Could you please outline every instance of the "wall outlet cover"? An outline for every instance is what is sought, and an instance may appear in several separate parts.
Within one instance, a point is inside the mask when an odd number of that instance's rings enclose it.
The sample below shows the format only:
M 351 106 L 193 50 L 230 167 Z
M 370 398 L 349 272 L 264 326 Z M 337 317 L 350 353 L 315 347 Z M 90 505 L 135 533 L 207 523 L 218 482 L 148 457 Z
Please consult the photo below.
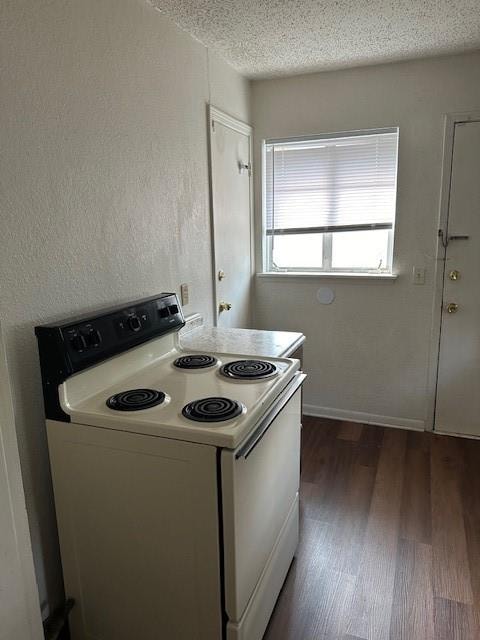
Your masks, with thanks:
M 181 300 L 182 306 L 183 306 L 187 305 L 189 301 L 189 288 L 187 283 L 184 283 L 180 285 Z

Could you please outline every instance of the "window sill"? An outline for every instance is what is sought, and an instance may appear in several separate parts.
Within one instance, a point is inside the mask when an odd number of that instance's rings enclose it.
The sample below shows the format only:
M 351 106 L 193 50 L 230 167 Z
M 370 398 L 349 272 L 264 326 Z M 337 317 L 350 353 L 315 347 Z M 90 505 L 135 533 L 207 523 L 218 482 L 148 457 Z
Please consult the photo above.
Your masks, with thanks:
M 341 279 L 345 280 L 386 281 L 395 281 L 399 277 L 395 274 L 366 273 L 344 272 L 262 272 L 255 275 L 260 278 L 281 279 L 304 279 Z

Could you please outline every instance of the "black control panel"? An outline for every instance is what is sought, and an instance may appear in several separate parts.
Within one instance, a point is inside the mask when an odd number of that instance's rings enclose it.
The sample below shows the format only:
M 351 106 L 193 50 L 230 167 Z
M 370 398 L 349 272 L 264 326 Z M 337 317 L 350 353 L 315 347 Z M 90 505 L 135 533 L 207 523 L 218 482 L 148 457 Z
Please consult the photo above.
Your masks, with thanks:
M 129 304 L 103 310 L 97 313 L 78 317 L 62 322 L 39 326 L 35 328 L 39 349 L 46 413 L 48 418 L 69 421 L 69 416 L 64 413 L 60 406 L 58 396 L 58 386 L 71 375 L 151 339 L 173 331 L 178 331 L 185 323 L 182 311 L 176 295 L 171 293 L 163 293 L 156 296 L 135 301 Z

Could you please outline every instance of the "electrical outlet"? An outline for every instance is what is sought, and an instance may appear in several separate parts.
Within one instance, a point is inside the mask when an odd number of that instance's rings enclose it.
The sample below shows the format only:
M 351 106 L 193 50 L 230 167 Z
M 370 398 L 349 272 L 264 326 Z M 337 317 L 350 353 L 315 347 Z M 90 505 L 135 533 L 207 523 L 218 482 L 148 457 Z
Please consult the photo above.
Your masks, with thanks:
M 424 285 L 425 283 L 425 268 L 419 267 L 413 267 L 413 271 L 412 278 L 414 284 L 419 285 Z
M 187 305 L 189 301 L 189 288 L 187 283 L 184 283 L 180 285 L 181 300 L 182 306 L 183 306 Z

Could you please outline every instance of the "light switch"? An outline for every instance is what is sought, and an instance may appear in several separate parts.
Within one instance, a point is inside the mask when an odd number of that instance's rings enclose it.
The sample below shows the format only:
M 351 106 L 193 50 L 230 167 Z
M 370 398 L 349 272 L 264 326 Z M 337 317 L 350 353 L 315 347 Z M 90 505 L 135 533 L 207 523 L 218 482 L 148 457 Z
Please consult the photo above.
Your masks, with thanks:
M 414 265 L 413 269 L 413 273 L 412 280 L 413 278 L 413 283 L 417 285 L 424 285 L 425 283 L 425 268 L 421 267 L 415 267 Z

